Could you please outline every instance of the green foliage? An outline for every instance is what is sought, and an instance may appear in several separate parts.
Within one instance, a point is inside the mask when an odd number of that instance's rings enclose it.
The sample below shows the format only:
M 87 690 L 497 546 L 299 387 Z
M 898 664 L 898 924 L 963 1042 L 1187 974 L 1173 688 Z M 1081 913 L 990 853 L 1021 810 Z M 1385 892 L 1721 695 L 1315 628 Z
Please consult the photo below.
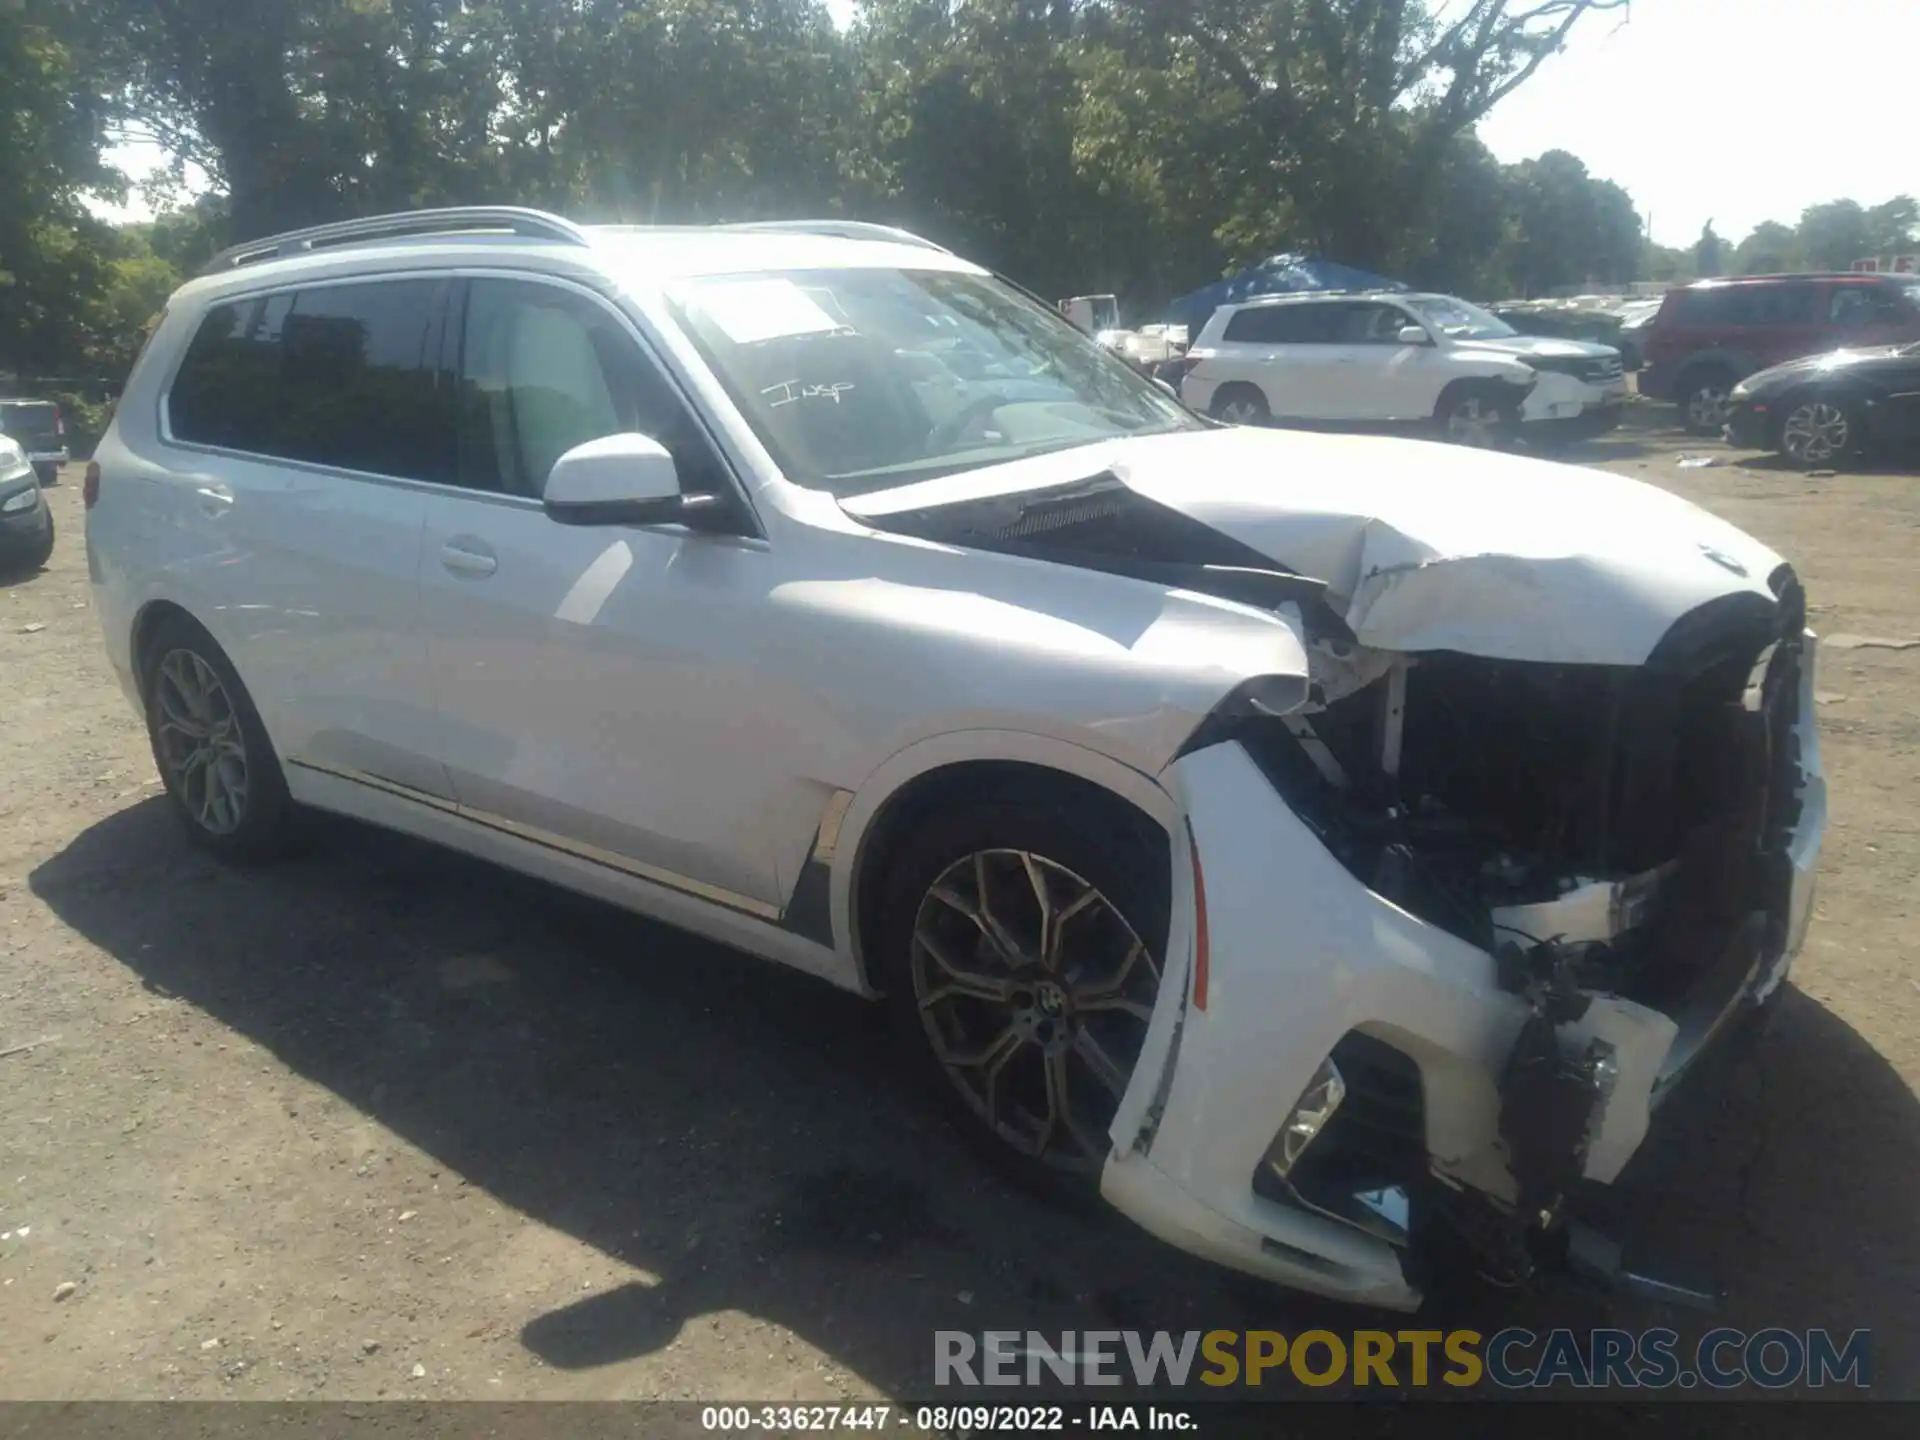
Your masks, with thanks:
M 1708 220 L 1693 250 L 1694 271 L 1701 278 L 1713 278 L 1723 274 L 1726 246 L 1724 241 L 1714 230 L 1712 222 Z
M 1873 208 L 1838 200 L 1747 238 L 1680 251 L 1645 244 L 1631 199 L 1563 151 L 1502 167 L 1472 134 L 1477 119 L 1546 61 L 1584 17 L 1625 8 L 1623 0 L 867 0 L 847 32 L 836 30 L 820 0 L 0 0 L 0 83 L 9 97 L 0 160 L 0 368 L 31 375 L 122 374 L 171 289 L 228 241 L 357 214 L 435 204 L 498 202 L 550 206 L 585 219 L 657 224 L 841 213 L 916 227 L 1049 296 L 1117 292 L 1129 320 L 1151 318 L 1169 298 L 1278 251 L 1307 251 L 1488 300 L 1633 279 L 1836 264 L 1911 246 L 1919 214 L 1908 196 Z M 151 139 L 176 158 L 175 192 L 153 222 L 116 229 L 90 217 L 82 197 L 125 193 L 100 158 L 109 141 Z M 182 204 L 187 163 L 211 175 L 215 193 Z

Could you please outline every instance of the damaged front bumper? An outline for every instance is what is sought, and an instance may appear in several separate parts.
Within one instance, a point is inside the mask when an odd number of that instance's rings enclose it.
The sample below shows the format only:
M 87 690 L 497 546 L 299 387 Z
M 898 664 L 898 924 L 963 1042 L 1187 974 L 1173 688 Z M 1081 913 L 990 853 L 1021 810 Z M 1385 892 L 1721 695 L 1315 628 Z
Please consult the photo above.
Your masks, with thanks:
M 1475 944 L 1396 903 L 1359 879 L 1280 793 L 1246 747 L 1230 739 L 1188 752 L 1162 778 L 1187 815 L 1190 864 L 1175 863 L 1174 917 L 1164 984 L 1132 1081 L 1110 1131 L 1115 1150 L 1102 1175 L 1102 1194 L 1152 1234 L 1234 1269 L 1344 1300 L 1409 1310 L 1420 1304 L 1433 1245 L 1468 1245 L 1488 1264 L 1528 1264 L 1519 1248 L 1562 1223 L 1561 1203 L 1575 1182 L 1612 1182 L 1644 1140 L 1657 1105 L 1719 1032 L 1780 987 L 1806 933 L 1827 806 L 1813 707 L 1813 637 L 1800 642 L 1789 698 L 1781 699 L 1781 774 L 1791 776 L 1792 818 L 1767 858 L 1765 915 L 1714 935 L 1715 952 L 1670 993 L 1612 993 L 1576 964 L 1585 941 L 1602 941 L 1638 920 L 1639 888 L 1632 879 L 1572 888 L 1549 906 L 1503 912 L 1524 943 Z M 1281 1134 L 1304 1114 L 1309 1138 L 1289 1164 Z

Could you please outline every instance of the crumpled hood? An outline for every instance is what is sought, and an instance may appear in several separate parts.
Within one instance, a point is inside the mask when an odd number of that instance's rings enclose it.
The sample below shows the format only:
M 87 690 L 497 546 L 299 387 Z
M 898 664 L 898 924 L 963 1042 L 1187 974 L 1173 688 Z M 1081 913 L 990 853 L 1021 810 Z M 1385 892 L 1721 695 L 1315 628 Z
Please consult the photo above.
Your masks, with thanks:
M 866 520 L 1084 482 L 1105 470 L 1138 495 L 1216 529 L 1288 570 L 1326 583 L 1330 601 L 1363 645 L 1398 651 L 1450 650 L 1492 658 L 1633 666 L 1643 663 L 1677 620 L 1709 602 L 1743 592 L 1774 600 L 1768 581 L 1782 557 L 1731 525 L 1667 491 L 1604 471 L 1423 441 L 1242 428 L 1227 428 L 1105 443 L 844 500 L 847 511 Z
M 1617 348 L 1602 344 L 1554 337 L 1518 335 L 1512 337 L 1479 339 L 1459 338 L 1453 342 L 1456 348 L 1493 351 L 1525 358 L 1531 356 L 1567 358 L 1605 359 L 1618 355 Z

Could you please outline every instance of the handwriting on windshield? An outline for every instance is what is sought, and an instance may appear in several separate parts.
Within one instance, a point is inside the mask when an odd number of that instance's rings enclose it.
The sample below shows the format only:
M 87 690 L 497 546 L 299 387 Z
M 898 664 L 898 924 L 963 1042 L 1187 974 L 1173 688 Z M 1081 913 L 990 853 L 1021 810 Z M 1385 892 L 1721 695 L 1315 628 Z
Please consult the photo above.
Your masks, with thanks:
M 852 382 L 840 382 L 825 384 L 806 384 L 796 381 L 790 381 L 761 389 L 760 393 L 767 400 L 768 408 L 778 408 L 803 400 L 820 399 L 839 404 L 842 396 L 856 388 Z

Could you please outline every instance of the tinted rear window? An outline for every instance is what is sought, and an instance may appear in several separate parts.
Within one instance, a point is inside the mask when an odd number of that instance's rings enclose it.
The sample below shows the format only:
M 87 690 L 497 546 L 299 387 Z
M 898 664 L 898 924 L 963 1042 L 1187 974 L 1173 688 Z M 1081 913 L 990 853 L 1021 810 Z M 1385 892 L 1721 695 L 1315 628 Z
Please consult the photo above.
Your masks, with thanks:
M 1682 291 L 1675 301 L 1673 318 L 1683 324 L 1701 326 L 1769 326 L 1819 323 L 1819 289 L 1809 282 L 1760 285 L 1741 285 Z
M 455 386 L 440 370 L 441 328 L 450 284 L 439 280 L 394 280 L 289 291 L 216 306 L 205 318 L 175 379 L 167 407 L 171 434 L 182 441 L 378 474 L 443 482 L 452 479 Z
M 1336 320 L 1335 307 L 1327 305 L 1284 305 L 1243 310 L 1229 319 L 1222 341 L 1254 343 L 1329 343 L 1335 338 L 1332 332 Z
M 56 407 L 50 402 L 0 402 L 0 433 L 16 436 L 52 433 L 56 427 Z

